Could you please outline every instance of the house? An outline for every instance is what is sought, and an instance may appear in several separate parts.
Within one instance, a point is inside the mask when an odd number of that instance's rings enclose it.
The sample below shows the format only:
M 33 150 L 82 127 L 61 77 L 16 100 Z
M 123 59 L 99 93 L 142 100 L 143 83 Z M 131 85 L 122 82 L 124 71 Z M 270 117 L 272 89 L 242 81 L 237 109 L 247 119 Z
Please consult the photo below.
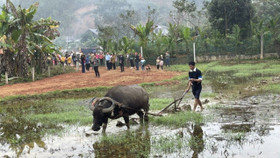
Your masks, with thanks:
M 159 25 L 157 25 L 153 32 L 157 34 L 161 32 L 162 32 L 162 35 L 167 36 L 169 32 L 168 29 L 168 27 Z

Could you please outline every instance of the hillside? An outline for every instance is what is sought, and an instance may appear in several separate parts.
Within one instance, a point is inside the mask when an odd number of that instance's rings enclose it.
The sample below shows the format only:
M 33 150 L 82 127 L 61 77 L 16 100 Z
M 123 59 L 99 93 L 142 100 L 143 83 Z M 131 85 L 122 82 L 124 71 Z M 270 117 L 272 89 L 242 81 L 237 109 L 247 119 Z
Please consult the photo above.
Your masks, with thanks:
M 60 29 L 62 35 L 79 37 L 82 34 L 88 30 L 88 28 L 95 28 L 95 21 L 94 23 L 95 18 L 93 14 L 94 10 L 97 8 L 97 4 L 102 3 L 106 3 L 111 4 L 111 1 L 107 0 L 108 1 L 94 0 L 82 0 L 84 1 L 76 0 L 62 0 L 58 1 L 54 0 L 39 0 L 39 6 L 35 19 L 43 18 L 52 17 L 52 18 L 61 22 Z M 169 12 L 174 9 L 172 5 L 174 0 L 128 0 L 124 2 L 131 6 L 131 8 L 140 14 L 140 16 L 146 16 L 147 8 L 149 6 L 157 11 L 157 16 L 160 16 L 162 23 L 166 22 L 169 16 Z M 11 0 L 16 6 L 20 5 L 26 8 L 38 0 L 30 0 L 26 1 L 22 0 Z M 195 0 L 195 1 L 199 9 L 202 5 L 203 0 Z M 1 0 L 0 3 L 1 7 L 4 3 L 5 5 L 5 0 Z

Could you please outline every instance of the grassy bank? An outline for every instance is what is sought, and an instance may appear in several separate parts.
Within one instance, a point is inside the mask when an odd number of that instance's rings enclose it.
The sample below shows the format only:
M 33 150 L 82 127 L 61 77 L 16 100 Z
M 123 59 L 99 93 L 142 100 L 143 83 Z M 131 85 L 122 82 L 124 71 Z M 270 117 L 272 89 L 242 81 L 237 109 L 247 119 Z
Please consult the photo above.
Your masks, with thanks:
M 83 98 L 98 97 L 104 95 L 111 87 L 93 87 L 91 88 L 86 88 L 76 89 L 57 91 L 49 92 L 41 94 L 33 95 L 21 95 L 8 97 L 0 99 L 0 105 L 3 104 L 11 104 L 25 101 L 34 100 L 45 100 L 56 99 L 65 98 L 63 99 L 72 98 L 80 99 Z
M 213 89 L 215 94 L 225 94 L 232 97 L 232 98 L 249 96 L 256 95 L 260 93 L 280 93 L 280 78 L 280 64 L 279 60 L 268 59 L 270 60 L 255 60 L 233 61 L 217 62 L 203 63 L 199 63 L 195 66 L 202 71 L 203 75 L 203 85 L 209 86 Z M 187 72 L 189 68 L 188 65 L 175 65 L 171 67 L 170 66 L 169 70 L 176 71 Z M 215 96 L 216 95 L 208 94 L 211 96 Z

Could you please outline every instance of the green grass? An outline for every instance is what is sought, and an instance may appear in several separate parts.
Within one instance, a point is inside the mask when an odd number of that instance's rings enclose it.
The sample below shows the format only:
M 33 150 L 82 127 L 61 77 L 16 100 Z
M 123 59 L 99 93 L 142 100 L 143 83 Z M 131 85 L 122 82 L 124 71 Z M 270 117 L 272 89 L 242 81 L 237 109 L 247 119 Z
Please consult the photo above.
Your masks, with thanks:
M 217 96 L 217 94 L 213 92 L 212 92 L 202 92 L 201 95 L 201 97 L 206 98 L 210 98 L 208 97 L 213 98 Z
M 193 112 L 177 112 L 179 113 L 170 114 L 166 116 L 162 117 L 150 117 L 150 123 L 157 125 L 160 125 L 172 127 L 184 127 L 187 123 L 191 122 L 198 123 L 202 123 L 204 120 L 203 116 L 199 113 Z
M 185 146 L 184 143 L 185 142 L 183 138 L 177 135 L 175 136 L 171 136 L 165 137 L 167 136 L 160 136 L 162 137 L 152 139 L 152 142 L 153 146 L 157 152 L 162 153 L 168 154 L 169 153 L 173 153 L 179 151 Z
M 263 89 L 267 92 L 271 93 L 280 94 L 280 83 L 274 83 L 276 84 L 271 84 L 266 86 L 265 85 Z
M 153 98 L 149 100 L 150 106 L 150 110 L 160 110 L 164 108 L 173 101 L 172 99 L 164 98 Z
M 72 108 L 71 111 L 65 112 L 60 112 L 44 114 L 35 114 L 27 116 L 27 119 L 31 121 L 37 121 L 44 124 L 48 124 L 52 123 L 59 124 L 74 124 L 87 125 L 91 123 L 92 121 L 92 117 L 90 114 L 88 109 L 84 107 L 80 107 L 78 108 Z
M 86 125 L 92 122 L 92 119 L 91 112 L 86 102 L 82 102 L 82 100 L 68 99 L 58 99 L 60 100 L 50 101 L 45 103 L 44 107 L 42 107 L 41 111 L 36 110 L 36 112 L 32 112 L 31 110 L 27 109 L 26 112 L 29 110 L 29 114 L 25 116 L 27 119 L 31 121 L 37 121 L 42 123 L 43 124 L 52 124 L 50 123 L 59 124 L 77 124 Z M 54 108 L 57 110 L 52 110 Z
M 146 132 L 127 132 L 123 134 L 113 135 L 107 136 L 103 136 L 100 141 L 93 144 L 94 149 L 95 151 L 96 157 L 133 157 L 138 158 L 145 157 L 149 157 L 150 152 L 151 148 L 150 137 L 149 131 L 146 130 Z
M 0 103 L 3 104 L 10 104 L 16 102 L 20 102 L 32 100 L 46 100 L 63 98 L 67 99 L 68 98 L 78 98 L 76 99 L 94 97 L 99 96 L 103 96 L 108 90 L 112 88 L 113 87 L 91 87 L 89 88 L 85 88 L 66 90 L 49 92 L 41 94 L 33 95 L 23 95 L 11 96 L 0 99 Z

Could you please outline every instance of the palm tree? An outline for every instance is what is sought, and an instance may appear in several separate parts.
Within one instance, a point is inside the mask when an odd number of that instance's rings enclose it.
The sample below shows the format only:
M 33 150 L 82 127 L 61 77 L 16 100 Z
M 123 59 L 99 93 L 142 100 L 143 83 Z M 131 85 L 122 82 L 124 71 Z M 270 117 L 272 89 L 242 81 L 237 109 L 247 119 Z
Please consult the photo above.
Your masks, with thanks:
M 260 38 L 260 59 L 263 59 L 264 57 L 263 45 L 264 43 L 264 36 L 269 33 L 269 28 L 265 22 L 264 18 L 263 20 L 262 20 L 257 24 L 256 24 L 252 22 L 251 23 L 251 24 L 253 28 L 254 36 L 258 38 L 259 40 Z

